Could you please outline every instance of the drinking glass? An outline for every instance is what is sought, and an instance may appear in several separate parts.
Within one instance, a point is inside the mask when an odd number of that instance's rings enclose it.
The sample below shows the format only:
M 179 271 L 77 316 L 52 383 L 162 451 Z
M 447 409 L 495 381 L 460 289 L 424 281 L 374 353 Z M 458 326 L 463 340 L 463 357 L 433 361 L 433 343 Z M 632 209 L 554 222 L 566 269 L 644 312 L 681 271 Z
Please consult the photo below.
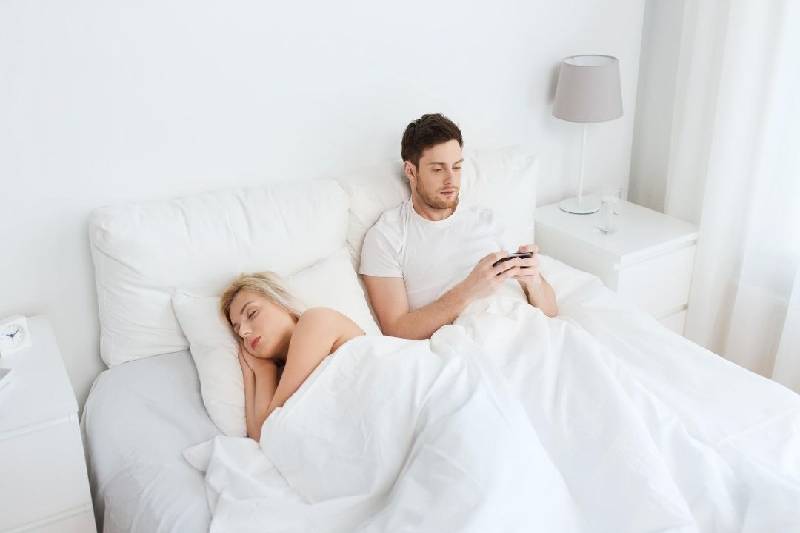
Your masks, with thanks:
M 602 233 L 607 234 L 612 233 L 616 231 L 616 221 L 614 215 L 614 206 L 615 202 L 614 197 L 608 196 L 601 196 L 600 217 L 599 224 L 597 227 Z

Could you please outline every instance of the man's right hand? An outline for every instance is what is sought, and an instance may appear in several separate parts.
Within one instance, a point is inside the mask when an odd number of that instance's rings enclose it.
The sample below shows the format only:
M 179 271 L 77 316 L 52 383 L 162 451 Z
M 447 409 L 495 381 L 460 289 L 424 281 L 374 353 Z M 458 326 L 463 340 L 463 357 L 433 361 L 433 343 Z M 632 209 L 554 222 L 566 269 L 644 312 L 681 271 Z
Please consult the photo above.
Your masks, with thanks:
M 458 289 L 468 301 L 491 295 L 505 280 L 520 274 L 522 259 L 516 258 L 497 263 L 501 259 L 510 255 L 502 251 L 489 254 L 480 260 L 467 277 L 458 285 Z

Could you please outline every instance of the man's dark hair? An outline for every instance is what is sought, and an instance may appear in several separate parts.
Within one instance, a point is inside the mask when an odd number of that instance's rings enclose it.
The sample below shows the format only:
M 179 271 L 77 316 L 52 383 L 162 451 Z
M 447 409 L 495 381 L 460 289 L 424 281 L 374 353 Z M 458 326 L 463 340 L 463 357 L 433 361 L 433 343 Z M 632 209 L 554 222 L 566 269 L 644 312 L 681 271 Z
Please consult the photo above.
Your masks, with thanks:
M 401 141 L 401 156 L 404 161 L 408 161 L 418 167 L 420 159 L 424 150 L 433 146 L 447 142 L 451 140 L 456 140 L 462 148 L 463 142 L 461 132 L 457 125 L 440 113 L 425 114 L 418 119 L 410 123 L 406 128 Z

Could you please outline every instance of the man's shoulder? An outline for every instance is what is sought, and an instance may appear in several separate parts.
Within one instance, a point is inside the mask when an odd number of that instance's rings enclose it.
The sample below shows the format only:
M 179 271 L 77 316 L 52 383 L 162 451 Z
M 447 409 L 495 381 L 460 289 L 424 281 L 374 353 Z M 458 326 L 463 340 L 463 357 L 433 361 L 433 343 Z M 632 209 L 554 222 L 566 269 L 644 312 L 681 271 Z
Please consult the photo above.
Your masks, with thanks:
M 405 201 L 391 208 L 387 209 L 381 213 L 376 224 L 380 223 L 385 224 L 399 224 L 402 218 L 402 212 L 407 201 Z
M 399 257 L 404 244 L 403 216 L 402 212 L 403 203 L 382 213 L 374 224 L 366 233 L 361 251 L 361 261 L 358 273 L 368 276 L 397 277 L 402 277 L 399 265 Z

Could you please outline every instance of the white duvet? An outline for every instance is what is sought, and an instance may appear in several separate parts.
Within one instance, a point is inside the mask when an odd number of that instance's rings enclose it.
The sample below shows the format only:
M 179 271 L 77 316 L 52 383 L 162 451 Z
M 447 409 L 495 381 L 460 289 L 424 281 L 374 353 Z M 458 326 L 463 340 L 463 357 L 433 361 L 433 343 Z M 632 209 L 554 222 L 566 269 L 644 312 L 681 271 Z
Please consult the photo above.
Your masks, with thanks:
M 474 304 L 451 326 L 442 327 L 430 342 L 361 337 L 346 344 L 321 365 L 286 405 L 265 422 L 260 449 L 253 440 L 221 437 L 186 451 L 187 460 L 205 472 L 214 531 L 515 531 L 690 532 L 800 532 L 800 399 L 788 390 L 733 365 L 674 334 L 624 304 L 608 290 L 596 284 L 577 299 L 561 303 L 562 318 L 550 319 L 528 304 L 495 298 Z
M 197 468 L 205 471 L 208 497 L 213 516 L 210 531 L 309 532 L 401 531 L 528 532 L 535 523 L 543 531 L 577 531 L 578 514 L 561 476 L 547 456 L 520 405 L 511 398 L 502 379 L 494 372 L 461 328 L 452 325 L 441 329 L 431 341 L 410 341 L 389 337 L 362 337 L 349 341 L 324 361 L 289 400 L 264 422 L 260 446 L 252 440 L 219 436 L 212 441 L 186 450 L 183 455 Z

